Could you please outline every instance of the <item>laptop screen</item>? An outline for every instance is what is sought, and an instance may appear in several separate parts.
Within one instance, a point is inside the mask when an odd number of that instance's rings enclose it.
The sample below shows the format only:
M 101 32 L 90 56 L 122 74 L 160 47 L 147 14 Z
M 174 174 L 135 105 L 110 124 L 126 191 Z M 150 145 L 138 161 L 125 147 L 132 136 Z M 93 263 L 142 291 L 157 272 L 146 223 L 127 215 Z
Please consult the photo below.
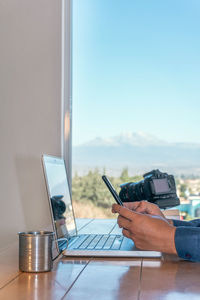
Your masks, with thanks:
M 46 155 L 43 155 L 43 163 L 46 181 L 52 216 L 54 224 L 54 227 L 56 231 L 58 238 L 68 237 L 76 234 L 76 228 L 71 199 L 71 196 L 69 190 L 69 186 L 66 171 L 64 160 L 62 158 L 58 158 Z

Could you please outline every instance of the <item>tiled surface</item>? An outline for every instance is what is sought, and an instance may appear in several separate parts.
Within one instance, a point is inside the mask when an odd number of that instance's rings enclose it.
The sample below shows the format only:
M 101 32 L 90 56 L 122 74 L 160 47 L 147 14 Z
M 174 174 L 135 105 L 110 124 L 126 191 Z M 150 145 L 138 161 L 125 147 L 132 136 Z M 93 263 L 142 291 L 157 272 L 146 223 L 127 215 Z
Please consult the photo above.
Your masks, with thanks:
M 145 300 L 157 299 L 174 300 L 184 300 L 188 299 L 195 300 L 200 299 L 200 286 L 199 282 L 200 274 L 200 263 L 194 263 L 180 260 L 172 259 L 169 257 L 163 261 L 143 260 L 142 272 L 141 285 L 141 290 L 140 299 Z
M 59 257 L 54 264 L 52 272 L 34 274 L 28 273 L 20 273 L 16 274 L 17 277 L 13 279 L 0 290 L 0 300 L 14 299 L 19 300 L 46 300 L 53 299 L 82 300 L 86 299 L 111 300 L 127 300 L 131 299 L 144 300 L 173 300 L 200 299 L 200 286 L 199 282 L 200 274 L 200 263 L 193 263 L 180 260 L 172 256 L 165 256 L 161 259 L 113 258 L 77 258 Z M 83 227 L 82 231 L 87 231 L 87 220 L 83 220 L 78 223 L 79 228 Z M 96 220 L 89 223 L 88 224 L 95 232 L 95 227 L 99 227 L 100 223 Z M 107 231 L 113 228 L 113 220 L 111 220 L 109 229 L 109 222 L 105 221 L 105 227 Z
M 12 281 L 6 286 L 0 290 L 0 300 L 14 299 L 25 300 L 30 299 L 37 300 L 41 299 L 44 300 L 51 299 L 55 300 L 60 299 L 64 296 L 78 276 L 80 272 L 84 269 L 88 261 L 72 260 L 73 259 L 68 260 L 64 259 L 65 260 L 59 260 L 54 264 L 54 268 L 51 272 L 39 273 L 21 273 L 16 279 Z
M 91 299 L 106 300 L 127 299 L 137 299 L 138 297 L 140 285 L 140 269 L 141 261 L 133 261 L 129 266 L 129 262 L 122 263 L 119 261 L 103 261 L 91 261 L 83 272 L 65 297 L 64 300 Z
M 18 241 L 14 243 L 9 247 L 3 249 L 0 253 L 0 289 L 6 284 L 19 275 L 18 266 Z

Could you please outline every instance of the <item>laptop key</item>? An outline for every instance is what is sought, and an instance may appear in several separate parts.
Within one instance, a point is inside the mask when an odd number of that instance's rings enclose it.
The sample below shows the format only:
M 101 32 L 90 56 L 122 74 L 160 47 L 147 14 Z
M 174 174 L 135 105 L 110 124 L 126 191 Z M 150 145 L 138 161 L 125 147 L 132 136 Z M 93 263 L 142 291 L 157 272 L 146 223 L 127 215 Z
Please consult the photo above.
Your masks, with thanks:
M 87 247 L 90 243 L 95 237 L 95 235 L 89 235 L 89 237 L 80 245 L 79 249 L 86 249 Z
M 121 246 L 123 240 L 123 236 L 118 236 L 115 240 L 111 248 L 111 250 L 119 250 Z
M 94 249 L 99 241 L 102 237 L 102 235 L 97 235 L 91 242 L 88 246 L 87 249 Z
M 102 249 L 107 240 L 109 236 L 110 235 L 103 235 L 99 242 L 97 244 L 95 248 L 96 249 Z
M 78 249 L 81 244 L 87 239 L 89 235 L 81 235 L 78 239 L 77 241 L 71 243 L 73 244 L 68 247 L 70 250 L 71 248 L 74 249 Z
M 106 250 L 110 249 L 116 237 L 117 236 L 110 236 L 103 247 L 104 250 Z

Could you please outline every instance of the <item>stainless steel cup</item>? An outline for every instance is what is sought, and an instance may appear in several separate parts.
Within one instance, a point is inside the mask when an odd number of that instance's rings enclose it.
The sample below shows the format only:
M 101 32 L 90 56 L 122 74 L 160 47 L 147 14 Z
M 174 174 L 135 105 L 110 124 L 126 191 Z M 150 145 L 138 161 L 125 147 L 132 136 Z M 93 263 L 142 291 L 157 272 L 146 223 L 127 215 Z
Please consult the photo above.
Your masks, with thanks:
M 26 272 L 44 272 L 49 271 L 53 268 L 52 248 L 52 244 L 54 237 L 54 232 L 42 231 L 32 231 L 28 232 L 18 232 L 19 238 L 19 270 Z

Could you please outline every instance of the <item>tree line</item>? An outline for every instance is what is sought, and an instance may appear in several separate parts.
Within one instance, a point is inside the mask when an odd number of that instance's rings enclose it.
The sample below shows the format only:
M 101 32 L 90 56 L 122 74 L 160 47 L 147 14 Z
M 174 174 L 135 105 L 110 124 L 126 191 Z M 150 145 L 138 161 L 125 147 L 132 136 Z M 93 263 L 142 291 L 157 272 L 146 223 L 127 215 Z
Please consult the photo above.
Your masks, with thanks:
M 96 206 L 104 208 L 110 208 L 114 201 L 112 196 L 106 186 L 101 177 L 103 174 L 97 169 L 89 171 L 85 176 L 80 176 L 76 173 L 72 180 L 72 194 L 73 200 L 78 201 L 85 203 L 92 202 Z M 112 184 L 119 194 L 120 188 L 120 184 L 127 182 L 134 182 L 139 181 L 144 177 L 140 176 L 129 176 L 127 168 L 124 168 L 121 173 L 119 177 L 108 176 Z M 106 172 L 104 169 L 104 175 Z

